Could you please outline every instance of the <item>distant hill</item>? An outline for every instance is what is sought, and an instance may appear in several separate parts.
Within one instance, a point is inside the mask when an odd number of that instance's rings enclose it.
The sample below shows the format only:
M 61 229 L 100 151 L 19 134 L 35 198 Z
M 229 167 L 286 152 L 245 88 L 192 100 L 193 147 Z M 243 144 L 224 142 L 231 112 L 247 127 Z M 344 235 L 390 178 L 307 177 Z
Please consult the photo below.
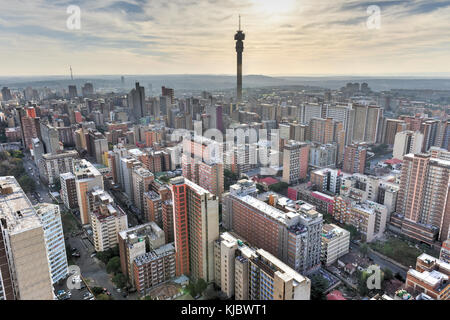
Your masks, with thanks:
M 373 90 L 378 91 L 397 89 L 417 89 L 450 90 L 450 78 L 440 78 L 387 77 L 274 77 L 260 75 L 246 75 L 243 80 L 244 88 L 271 87 L 296 86 L 310 86 L 334 89 L 338 89 L 344 86 L 349 82 L 367 82 Z M 229 75 L 124 75 L 125 79 L 124 91 L 130 90 L 136 81 L 146 88 L 152 85 L 154 92 L 159 91 L 161 86 L 171 87 L 177 90 L 210 90 L 233 89 L 236 85 L 236 77 Z M 28 86 L 35 88 L 66 88 L 70 84 L 76 84 L 79 88 L 87 82 L 92 82 L 95 88 L 105 90 L 114 90 L 122 88 L 121 75 L 99 75 L 95 76 L 83 76 L 72 81 L 68 77 L 58 76 L 26 77 L 0 77 L 0 87 L 6 86 L 15 89 L 22 89 Z

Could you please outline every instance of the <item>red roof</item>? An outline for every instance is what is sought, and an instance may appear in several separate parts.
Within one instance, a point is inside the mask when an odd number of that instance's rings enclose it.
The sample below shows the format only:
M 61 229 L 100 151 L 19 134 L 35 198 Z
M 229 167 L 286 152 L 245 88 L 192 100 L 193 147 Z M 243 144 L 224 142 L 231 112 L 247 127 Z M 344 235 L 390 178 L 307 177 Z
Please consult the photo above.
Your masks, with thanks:
M 346 300 L 343 296 L 341 292 L 338 290 L 334 290 L 326 296 L 327 300 Z
M 265 177 L 267 178 L 257 179 L 256 179 L 258 183 L 264 183 L 269 186 L 275 184 L 279 183 L 279 181 L 278 180 L 271 177 Z
M 402 163 L 404 161 L 397 159 L 394 158 L 392 159 L 387 160 L 383 163 L 390 165 L 394 165 Z

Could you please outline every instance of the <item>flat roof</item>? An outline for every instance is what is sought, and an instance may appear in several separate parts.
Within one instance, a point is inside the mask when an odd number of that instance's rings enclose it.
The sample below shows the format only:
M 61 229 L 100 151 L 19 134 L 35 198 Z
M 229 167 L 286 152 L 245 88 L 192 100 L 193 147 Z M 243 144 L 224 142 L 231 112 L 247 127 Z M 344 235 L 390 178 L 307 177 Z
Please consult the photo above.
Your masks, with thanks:
M 0 188 L 2 189 L 2 193 L 0 193 L 0 218 L 5 219 L 7 224 L 7 228 L 10 233 L 14 234 L 37 228 L 42 226 L 41 222 L 37 214 L 30 201 L 16 180 L 13 176 L 7 176 L 5 177 L 0 177 Z

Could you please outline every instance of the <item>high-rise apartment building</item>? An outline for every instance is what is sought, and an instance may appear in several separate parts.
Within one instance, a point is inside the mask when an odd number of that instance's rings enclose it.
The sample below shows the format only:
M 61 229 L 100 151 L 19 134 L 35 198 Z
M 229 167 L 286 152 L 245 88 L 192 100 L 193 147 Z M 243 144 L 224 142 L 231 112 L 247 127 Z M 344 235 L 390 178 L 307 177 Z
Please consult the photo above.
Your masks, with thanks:
M 353 123 L 353 136 L 352 143 L 360 143 L 364 142 L 366 143 L 373 144 L 377 142 L 380 135 L 382 123 L 383 111 L 380 107 L 371 105 L 364 105 L 354 104 L 353 107 L 354 114 Z
M 339 193 L 344 175 L 340 170 L 334 169 L 325 168 L 317 170 L 311 172 L 310 182 L 314 186 L 321 192 L 330 192 L 334 194 L 338 194 Z
M 127 195 L 129 200 L 133 201 L 134 197 L 133 171 L 138 168 L 142 167 L 142 163 L 131 156 L 130 156 L 120 158 L 121 169 L 120 174 L 120 179 L 121 181 L 120 185 Z
M 42 224 L 44 230 L 44 234 L 51 275 L 52 282 L 55 283 L 66 278 L 68 274 L 68 264 L 61 217 L 60 210 L 58 205 L 44 203 L 40 203 L 35 208 L 37 214 Z
M 343 171 L 350 174 L 355 173 L 359 173 L 364 174 L 365 170 L 367 153 L 367 148 L 363 145 L 352 144 L 354 145 L 346 146 L 345 149 L 344 154 Z
M 300 180 L 305 179 L 307 176 L 309 157 L 310 146 L 306 143 L 298 142 L 290 140 L 284 147 L 283 152 L 283 174 L 282 181 L 290 184 L 294 184 L 300 182 Z
M 76 178 L 75 182 L 76 188 L 78 205 L 80 210 L 80 215 L 82 224 L 85 225 L 90 223 L 90 219 L 88 201 L 88 192 L 93 190 L 95 188 L 99 188 L 103 190 L 104 188 L 103 176 L 88 160 L 83 159 L 75 163 L 74 162 L 74 167 L 73 172 Z
M 3 291 L 2 296 L 8 300 L 54 300 L 51 272 L 43 224 L 29 200 L 14 177 L 0 177 L 0 231 L 1 238 L 0 249 L 0 280 Z
M 217 197 L 213 195 L 208 191 L 185 178 L 179 177 L 171 180 L 173 197 L 174 233 L 176 253 L 176 265 L 177 275 L 185 274 L 196 280 L 202 279 L 209 283 L 214 280 L 214 256 L 213 252 L 214 242 L 219 236 L 219 203 Z
M 321 240 L 320 236 L 324 217 L 316 211 L 314 207 L 301 201 L 293 201 L 286 198 L 279 198 L 276 194 L 262 195 L 266 198 L 258 199 L 252 196 L 255 185 L 246 180 L 242 180 L 230 188 L 230 192 L 224 196 L 222 215 L 225 226 L 247 241 L 253 246 L 266 250 L 280 259 L 299 272 L 305 273 L 315 269 L 320 265 L 320 254 Z
M 322 235 L 321 260 L 324 264 L 328 266 L 334 263 L 341 257 L 349 252 L 350 240 L 350 232 L 333 224 L 323 224 Z
M 434 158 L 433 154 L 409 154 L 404 156 L 400 182 L 400 189 L 397 202 L 397 212 L 404 218 L 402 228 L 402 232 L 406 235 L 417 240 L 432 244 L 436 240 L 443 241 L 447 240 L 449 235 L 450 217 L 450 199 L 449 195 L 450 177 L 450 161 L 439 158 Z
M 337 151 L 337 146 L 335 143 L 331 144 L 324 144 L 312 143 L 310 147 L 309 158 L 309 165 L 312 167 L 321 168 L 332 167 L 336 166 L 338 150 Z
M 407 130 L 397 133 L 395 137 L 393 151 L 393 158 L 403 160 L 403 156 L 409 154 L 416 154 L 421 152 L 424 138 L 423 134 L 418 131 L 415 132 Z
M 215 260 L 216 284 L 220 287 L 222 292 L 228 297 L 234 296 L 236 300 L 310 300 L 311 283 L 309 279 L 303 276 L 285 264 L 267 251 L 260 249 L 251 248 L 246 245 L 239 239 L 228 233 L 222 233 L 219 238 L 215 243 Z
M 197 184 L 221 199 L 224 189 L 224 178 L 223 151 L 223 145 L 212 140 L 201 138 L 193 138 L 191 139 L 186 139 L 183 143 L 182 168 L 183 177 Z
M 88 201 L 90 218 L 94 241 L 94 247 L 97 252 L 101 252 L 115 247 L 118 243 L 118 237 L 120 232 L 128 229 L 128 222 L 126 214 L 120 206 L 116 205 L 112 197 L 105 191 L 97 187 L 88 192 Z
M 157 249 L 165 244 L 165 238 L 164 231 L 153 222 L 145 224 L 119 232 L 118 239 L 122 273 L 128 277 L 130 284 L 135 285 L 133 264 L 136 258 L 143 255 L 148 252 Z
M 145 116 L 147 115 L 145 104 L 145 88 L 139 85 L 139 82 L 136 82 L 134 90 L 133 88 L 128 95 L 128 106 L 131 110 L 135 119 L 140 119 Z
M 169 243 L 136 258 L 133 263 L 134 279 L 134 285 L 139 293 L 143 296 L 150 289 L 160 284 L 172 279 L 176 277 L 176 269 L 175 264 L 176 255 L 175 248 L 173 243 Z
M 350 197 L 344 196 L 336 196 L 333 209 L 333 218 L 341 223 L 354 226 L 361 234 L 364 241 L 371 242 L 383 235 L 386 228 L 387 218 L 387 207 L 372 201 L 364 201 L 356 200 Z
M 77 89 L 76 85 L 69 85 L 68 88 L 69 94 L 69 98 L 74 98 L 78 97 Z
M 44 145 L 45 151 L 45 153 L 54 154 L 61 151 L 62 150 L 62 146 L 60 143 L 58 130 L 54 127 L 48 123 L 46 122 L 41 121 L 40 124 L 40 130 L 42 141 Z
M 62 153 L 52 154 L 43 154 L 38 164 L 39 173 L 42 180 L 46 182 L 47 184 L 52 185 L 56 183 L 60 179 L 60 175 L 64 173 L 73 172 L 74 162 L 79 156 L 78 152 L 75 150 L 70 150 Z
M 150 190 L 150 186 L 154 179 L 154 175 L 148 170 L 142 167 L 134 169 L 132 174 L 133 182 L 133 196 L 134 194 L 133 200 L 135 206 L 142 212 L 144 212 L 145 207 L 144 194 Z
M 401 132 L 407 130 L 408 125 L 407 124 L 404 120 L 394 119 L 386 119 L 385 122 L 384 126 L 383 143 L 386 144 L 390 145 L 394 145 L 395 139 L 396 139 L 396 135 Z
M 61 196 L 62 202 L 63 200 L 64 206 L 68 209 L 74 209 L 78 207 L 78 200 L 76 188 L 76 178 L 74 174 L 70 172 L 60 174 Z

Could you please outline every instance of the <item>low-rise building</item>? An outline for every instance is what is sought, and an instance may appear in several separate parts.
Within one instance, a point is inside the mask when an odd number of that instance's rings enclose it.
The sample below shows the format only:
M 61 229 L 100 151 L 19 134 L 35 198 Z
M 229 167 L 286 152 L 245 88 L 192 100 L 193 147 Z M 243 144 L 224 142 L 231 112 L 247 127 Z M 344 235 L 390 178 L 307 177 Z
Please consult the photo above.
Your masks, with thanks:
M 426 254 L 422 254 L 417 258 L 416 269 L 410 269 L 407 274 L 405 289 L 413 295 L 415 295 L 423 293 L 435 300 L 450 300 L 450 284 L 449 280 L 450 272 L 450 264 Z
M 450 239 L 447 240 L 442 243 L 442 247 L 440 253 L 440 260 L 444 261 L 446 263 L 450 263 Z

